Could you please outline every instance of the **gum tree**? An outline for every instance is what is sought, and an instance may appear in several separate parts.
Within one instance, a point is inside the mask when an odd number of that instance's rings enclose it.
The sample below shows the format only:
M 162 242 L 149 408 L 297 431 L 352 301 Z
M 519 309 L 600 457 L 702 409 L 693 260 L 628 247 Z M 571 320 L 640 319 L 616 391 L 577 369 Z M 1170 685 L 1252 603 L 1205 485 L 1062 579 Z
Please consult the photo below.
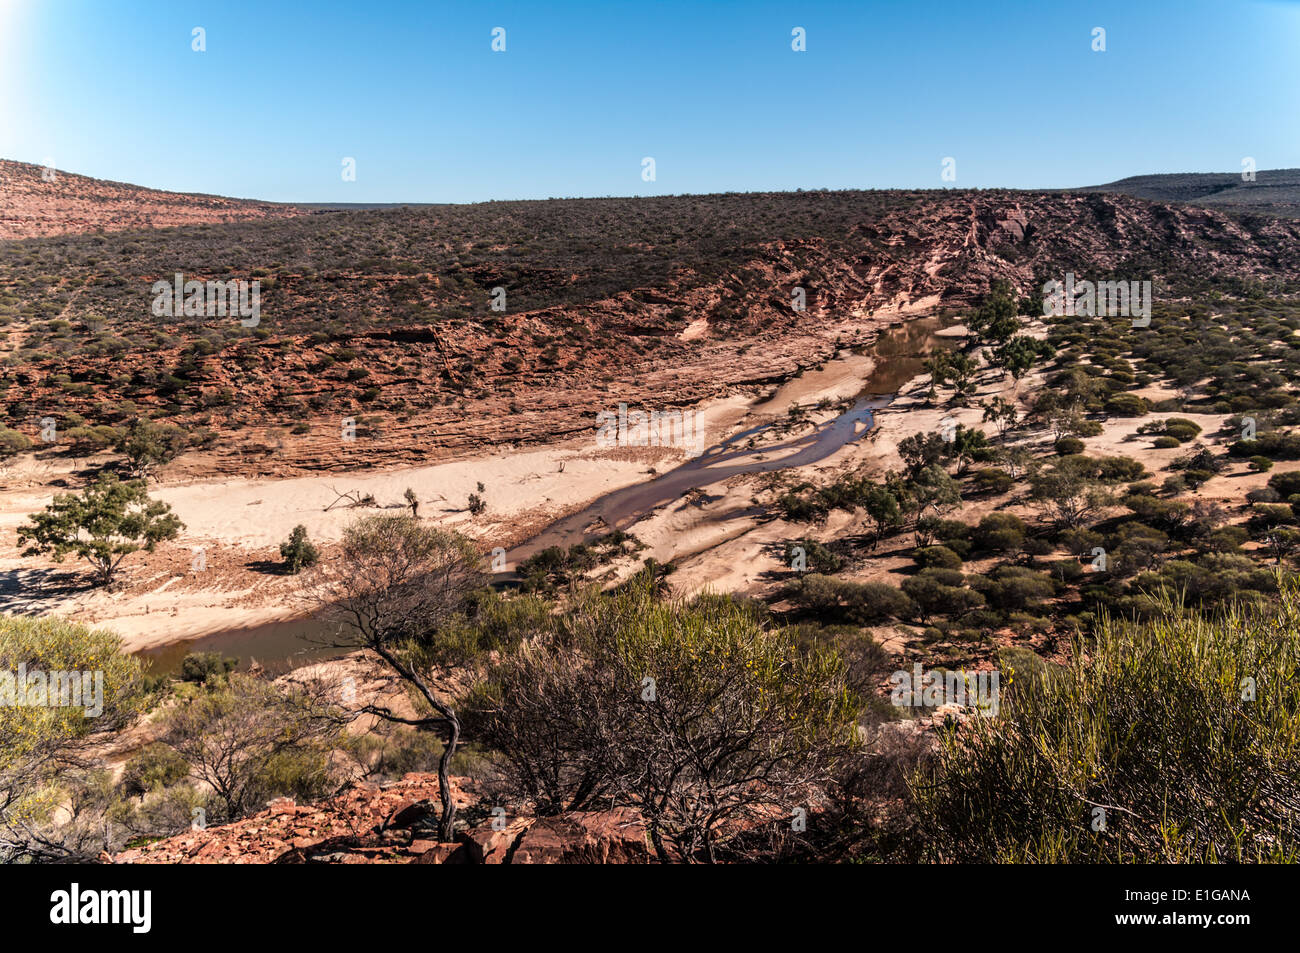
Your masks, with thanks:
M 59 563 L 70 553 L 90 562 L 99 586 L 107 586 L 111 583 L 121 562 L 126 556 L 143 549 L 151 553 L 159 542 L 176 538 L 184 526 L 166 503 L 150 499 L 142 481 L 120 481 L 114 474 L 104 474 L 79 494 L 58 494 L 44 512 L 30 515 L 31 522 L 17 529 L 19 542 L 27 545 L 22 554 L 29 556 L 49 554 Z

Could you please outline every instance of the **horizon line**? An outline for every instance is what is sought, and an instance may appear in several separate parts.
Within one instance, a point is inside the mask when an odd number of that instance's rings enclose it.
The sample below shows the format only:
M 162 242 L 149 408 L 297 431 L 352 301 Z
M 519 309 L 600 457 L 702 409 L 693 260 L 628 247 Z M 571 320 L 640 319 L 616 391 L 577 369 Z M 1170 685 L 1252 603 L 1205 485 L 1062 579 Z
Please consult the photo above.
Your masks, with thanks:
M 315 207 L 325 209 L 357 209 L 413 206 L 463 206 L 498 203 L 566 201 L 584 201 L 778 194 L 865 192 L 927 192 L 950 193 L 985 191 L 1004 191 L 1034 193 L 1064 193 L 1102 188 L 1135 179 L 1162 176 L 1242 176 L 1242 171 L 1192 171 L 1139 173 L 1100 183 L 1062 187 L 1038 187 L 995 185 L 973 186 L 905 186 L 799 187 L 792 189 L 740 189 L 706 192 L 548 196 L 544 198 L 491 198 L 465 202 L 425 200 L 421 199 L 353 202 L 309 200 L 286 200 L 230 195 L 217 192 L 187 191 L 155 187 L 134 182 L 101 178 L 84 173 L 53 167 L 56 174 L 74 176 L 108 184 L 168 194 L 295 207 Z M 1300 172 L 1300 166 L 1257 170 L 1253 174 Z M 42 163 L 0 157 L 0 161 L 37 168 L 46 168 Z

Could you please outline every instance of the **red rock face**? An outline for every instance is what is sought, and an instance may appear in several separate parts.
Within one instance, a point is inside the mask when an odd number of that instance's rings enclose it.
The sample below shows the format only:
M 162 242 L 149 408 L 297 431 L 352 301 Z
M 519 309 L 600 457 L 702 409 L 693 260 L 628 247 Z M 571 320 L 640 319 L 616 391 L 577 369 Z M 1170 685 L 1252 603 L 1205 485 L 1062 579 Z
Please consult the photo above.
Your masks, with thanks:
M 206 195 L 165 192 L 57 171 L 52 172 L 31 164 L 0 160 L 0 240 L 89 232 L 227 222 L 296 216 L 305 213 L 290 206 Z

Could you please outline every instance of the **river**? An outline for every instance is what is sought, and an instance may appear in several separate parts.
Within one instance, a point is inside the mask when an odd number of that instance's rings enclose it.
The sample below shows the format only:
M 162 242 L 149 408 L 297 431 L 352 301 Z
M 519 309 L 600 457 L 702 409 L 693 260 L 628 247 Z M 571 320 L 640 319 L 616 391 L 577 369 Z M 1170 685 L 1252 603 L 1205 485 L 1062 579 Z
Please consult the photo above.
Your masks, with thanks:
M 818 462 L 865 434 L 873 424 L 873 413 L 889 404 L 902 386 L 922 372 L 923 361 L 938 349 L 952 346 L 955 340 L 937 333 L 946 325 L 940 317 L 924 317 L 885 329 L 862 353 L 873 360 L 873 367 L 847 411 L 807 432 L 756 450 L 743 445 L 751 436 L 774 425 L 772 419 L 750 426 L 710 447 L 699 456 L 653 479 L 606 494 L 579 511 L 557 521 L 507 555 L 510 566 L 548 546 L 568 546 L 616 528 L 628 528 L 657 507 L 676 499 L 689 490 L 713 484 L 739 474 L 768 472 Z M 153 661 L 152 672 L 175 672 L 187 653 L 205 651 L 238 657 L 244 667 L 254 659 L 272 671 L 286 670 L 311 661 L 338 655 L 340 650 L 318 644 L 327 633 L 325 623 L 309 618 L 271 623 L 252 628 L 222 632 L 141 652 L 142 656 Z

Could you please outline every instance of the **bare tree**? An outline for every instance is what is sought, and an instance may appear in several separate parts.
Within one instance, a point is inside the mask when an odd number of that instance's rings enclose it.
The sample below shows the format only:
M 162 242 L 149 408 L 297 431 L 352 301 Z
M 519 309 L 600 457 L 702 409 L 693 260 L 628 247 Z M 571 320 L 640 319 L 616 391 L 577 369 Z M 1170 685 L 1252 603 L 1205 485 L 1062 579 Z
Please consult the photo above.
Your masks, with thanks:
M 343 492 L 338 491 L 331 486 L 330 491 L 336 494 L 335 500 L 324 508 L 324 512 L 328 512 L 336 506 L 343 505 L 348 509 L 377 507 L 378 503 L 372 493 L 363 493 L 359 490 L 354 490 Z
M 802 806 L 811 788 L 826 784 L 837 760 L 858 746 L 857 705 L 842 658 L 830 652 L 800 652 L 788 630 L 768 631 L 739 604 L 720 598 L 685 606 L 657 600 L 648 582 L 610 597 L 586 598 L 556 626 L 508 651 L 490 673 L 483 737 L 502 755 L 507 782 L 546 812 L 605 806 L 632 806 L 646 818 L 648 836 L 659 859 L 716 862 L 736 833 L 778 821 Z

